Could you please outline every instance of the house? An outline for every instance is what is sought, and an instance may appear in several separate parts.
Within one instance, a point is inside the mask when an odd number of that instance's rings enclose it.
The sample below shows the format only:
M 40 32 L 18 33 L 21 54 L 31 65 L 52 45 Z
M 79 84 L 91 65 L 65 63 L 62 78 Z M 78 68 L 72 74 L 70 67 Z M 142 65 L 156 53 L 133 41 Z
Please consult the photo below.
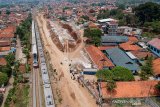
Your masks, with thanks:
M 160 58 L 156 58 L 158 59 L 153 60 L 153 71 L 155 76 L 159 79 L 160 79 Z
M 114 64 L 117 66 L 121 66 L 126 68 L 132 71 L 132 73 L 135 73 L 139 71 L 140 69 L 138 65 L 139 64 L 137 64 L 130 58 L 129 57 L 125 52 L 118 48 L 114 48 L 110 49 L 103 51 L 106 55 L 109 59 L 110 57 L 110 59 L 113 63 Z
M 156 55 L 160 57 L 160 38 L 156 38 L 152 39 L 152 40 L 148 42 L 148 48 Z
M 3 66 L 7 64 L 7 63 L 4 57 L 0 57 L 0 66 Z
M 155 85 L 159 82 L 157 81 L 133 81 L 131 82 L 116 82 L 116 86 L 117 86 L 113 92 L 112 91 L 112 95 L 111 97 L 111 92 L 109 92 L 106 88 L 107 83 L 103 82 L 101 84 L 101 90 L 103 99 L 106 99 L 110 97 L 115 98 L 141 98 L 155 96 L 159 96 L 160 94 L 155 88 Z
M 117 33 L 120 34 L 128 36 L 131 36 L 140 37 L 142 33 L 142 29 L 129 27 L 127 26 L 121 26 L 117 28 Z
M 129 42 L 125 43 L 123 43 L 118 46 L 125 51 L 137 51 L 143 49 L 137 45 L 132 44 Z
M 98 20 L 98 23 L 103 24 L 105 24 L 107 22 L 113 22 L 113 21 L 117 22 L 117 20 L 110 18 L 106 18 L 108 19 L 104 19 Z
M 110 21 L 112 22 L 105 22 L 107 23 L 103 26 L 102 27 L 102 28 L 104 32 L 105 33 L 109 35 L 110 36 L 116 36 L 117 34 L 118 23 L 114 21 Z
M 106 57 L 98 48 L 99 47 L 96 47 L 92 45 L 85 48 L 86 51 L 93 63 L 94 68 L 101 69 L 105 68 L 103 67 L 110 69 L 114 67 L 114 65 L 111 61 L 111 60 Z M 106 61 L 103 61 L 104 60 Z
M 114 46 L 119 44 L 122 43 L 128 42 L 128 40 L 129 40 L 127 36 L 111 36 L 103 35 L 105 36 L 101 36 L 101 44 L 104 46 L 108 45 L 107 46 L 111 45 Z
M 146 50 L 142 49 L 144 50 L 131 51 L 130 52 L 139 59 L 141 60 L 142 59 L 147 59 L 145 58 L 149 57 L 153 55 L 147 50 Z

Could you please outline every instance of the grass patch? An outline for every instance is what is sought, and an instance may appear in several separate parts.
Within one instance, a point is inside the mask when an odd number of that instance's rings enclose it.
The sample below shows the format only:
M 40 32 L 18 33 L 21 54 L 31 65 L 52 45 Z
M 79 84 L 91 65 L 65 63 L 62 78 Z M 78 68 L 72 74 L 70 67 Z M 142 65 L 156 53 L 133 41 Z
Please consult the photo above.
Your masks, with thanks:
M 12 106 L 13 107 L 27 107 L 29 102 L 29 95 L 28 97 L 29 93 L 29 85 L 25 84 L 17 84 L 14 88 L 10 90 L 6 100 L 5 105 L 4 107 L 10 107 L 11 104 Z

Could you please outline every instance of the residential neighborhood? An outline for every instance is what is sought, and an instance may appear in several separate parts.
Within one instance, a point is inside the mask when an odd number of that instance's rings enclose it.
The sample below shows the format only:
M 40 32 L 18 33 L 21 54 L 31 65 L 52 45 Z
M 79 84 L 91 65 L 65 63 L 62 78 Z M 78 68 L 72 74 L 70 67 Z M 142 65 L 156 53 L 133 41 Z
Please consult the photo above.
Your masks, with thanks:
M 86 0 L 27 0 L 0 0 L 0 105 L 3 107 L 159 107 L 160 105 L 160 0 Z

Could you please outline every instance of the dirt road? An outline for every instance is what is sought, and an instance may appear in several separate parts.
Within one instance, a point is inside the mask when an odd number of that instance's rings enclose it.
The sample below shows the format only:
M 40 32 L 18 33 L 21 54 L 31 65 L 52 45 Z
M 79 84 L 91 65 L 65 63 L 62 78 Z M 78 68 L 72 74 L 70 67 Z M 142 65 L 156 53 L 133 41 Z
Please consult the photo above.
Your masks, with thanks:
M 58 73 L 59 74 L 61 74 L 61 78 L 59 78 L 59 80 L 57 84 L 59 89 L 61 93 L 62 99 L 62 103 L 57 105 L 57 106 L 62 107 L 97 107 L 97 105 L 95 103 L 95 101 L 87 91 L 87 90 L 83 88 L 75 81 L 71 79 L 71 74 L 69 73 L 70 69 L 69 67 L 70 61 L 67 56 L 69 56 L 60 51 L 57 47 L 52 41 L 51 39 L 49 29 L 48 31 L 46 21 L 43 17 L 42 14 L 39 14 L 38 17 L 36 17 L 40 30 L 41 36 L 44 43 L 44 46 L 50 57 L 51 63 Z M 55 91 L 54 89 L 53 91 Z

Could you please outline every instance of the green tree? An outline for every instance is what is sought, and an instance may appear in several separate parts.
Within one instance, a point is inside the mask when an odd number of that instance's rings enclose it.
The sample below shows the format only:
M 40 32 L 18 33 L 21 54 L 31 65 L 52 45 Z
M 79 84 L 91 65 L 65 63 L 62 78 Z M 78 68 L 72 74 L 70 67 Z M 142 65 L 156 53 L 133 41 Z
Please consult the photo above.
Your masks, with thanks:
M 148 80 L 148 76 L 146 72 L 142 71 L 141 70 L 140 76 L 141 80 Z
M 6 14 L 9 15 L 10 15 L 11 11 L 10 13 L 10 10 L 6 10 Z
M 0 107 L 2 105 L 3 99 L 3 94 L 0 94 Z
M 155 87 L 159 92 L 160 90 L 160 80 L 155 86 Z
M 5 55 L 6 62 L 7 60 L 7 65 L 10 67 L 14 64 L 15 56 L 13 53 L 9 53 L 6 57 Z
M 113 81 L 108 81 L 107 84 L 107 90 L 111 92 L 117 87 L 116 84 L 116 82 L 112 80 Z
M 4 73 L 8 75 L 9 78 L 12 72 L 12 70 L 10 66 L 6 65 L 7 66 L 0 67 L 0 72 Z
M 118 67 L 113 68 L 112 70 L 114 77 L 113 77 L 115 81 L 133 81 L 134 79 L 134 77 L 131 71 L 126 68 L 118 66 Z
M 89 17 L 87 15 L 84 15 L 80 17 L 84 19 L 86 20 L 89 20 Z
M 112 80 L 113 79 L 113 75 L 111 71 L 109 70 L 100 70 L 96 72 L 96 73 L 97 78 L 104 80 L 102 81 Z
M 152 64 L 153 60 L 153 57 L 148 57 L 146 62 L 141 68 L 141 70 L 145 72 L 150 75 L 154 74 L 153 73 L 153 68 L 152 70 L 153 62 Z
M 4 85 L 2 84 L 6 85 L 8 81 L 8 77 L 7 74 L 0 72 L 0 86 Z
M 84 36 L 87 37 L 92 40 L 91 44 L 92 43 L 97 46 L 100 45 L 100 41 L 101 43 L 100 39 L 102 34 L 102 31 L 99 29 L 92 28 L 88 28 L 84 30 Z
M 146 22 L 151 22 L 155 20 L 159 20 L 160 18 L 160 5 L 155 3 L 149 2 L 147 2 L 147 3 L 139 5 L 139 6 L 134 9 L 135 10 L 135 14 L 138 18 L 142 25 Z

